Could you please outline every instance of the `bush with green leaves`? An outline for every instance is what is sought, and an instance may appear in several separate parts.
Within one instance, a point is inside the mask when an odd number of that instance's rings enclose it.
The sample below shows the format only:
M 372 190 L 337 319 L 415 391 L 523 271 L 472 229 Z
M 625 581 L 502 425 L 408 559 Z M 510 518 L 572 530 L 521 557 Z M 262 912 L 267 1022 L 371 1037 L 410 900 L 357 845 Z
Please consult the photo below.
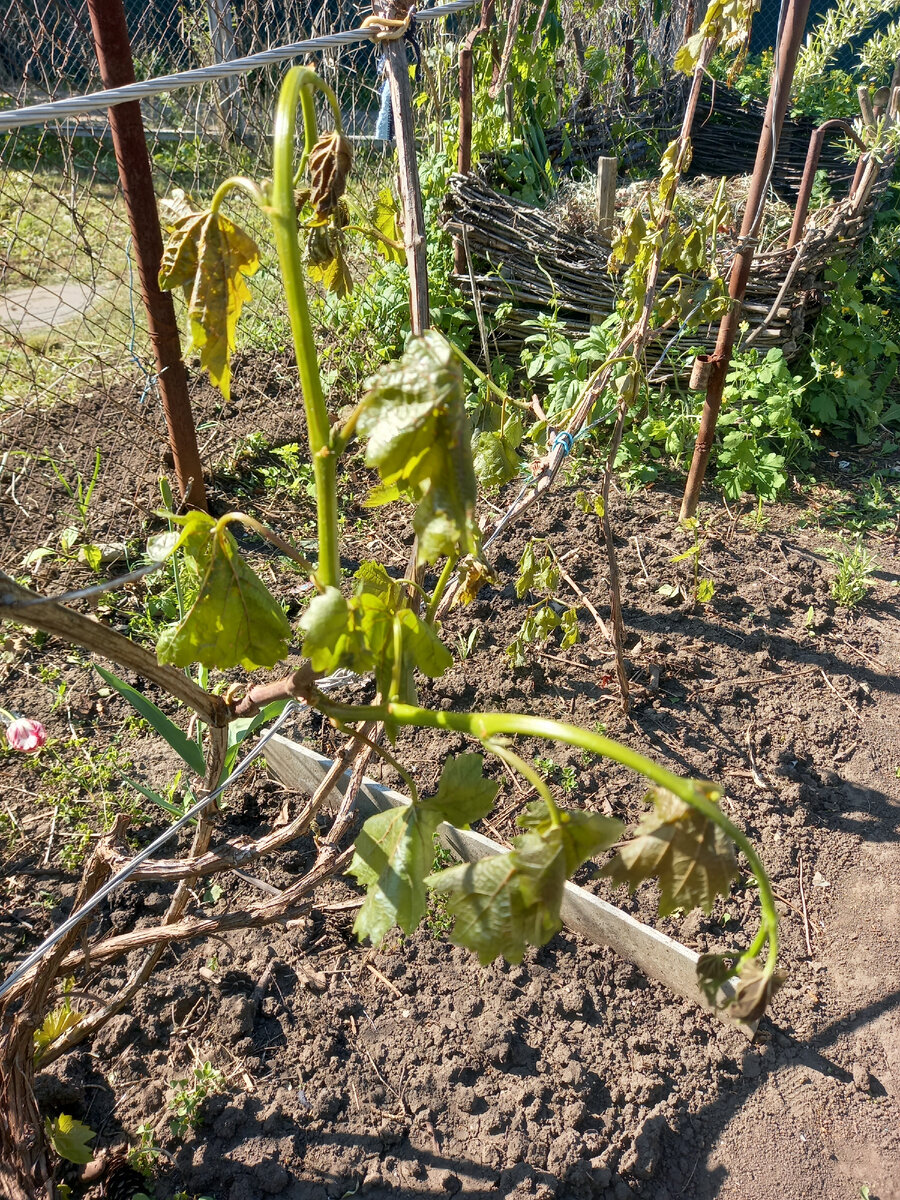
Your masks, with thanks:
M 877 436 L 878 426 L 893 425 L 900 428 L 900 404 L 891 401 L 889 391 L 896 377 L 900 358 L 900 340 L 890 327 L 891 311 L 883 302 L 895 303 L 897 288 L 896 268 L 888 257 L 871 266 L 867 284 L 863 283 L 860 268 L 839 260 L 826 269 L 826 282 L 831 285 L 829 300 L 817 322 L 809 353 L 814 379 L 807 389 L 805 403 L 812 420 L 826 432 L 845 440 L 850 435 L 858 444 L 867 445 Z

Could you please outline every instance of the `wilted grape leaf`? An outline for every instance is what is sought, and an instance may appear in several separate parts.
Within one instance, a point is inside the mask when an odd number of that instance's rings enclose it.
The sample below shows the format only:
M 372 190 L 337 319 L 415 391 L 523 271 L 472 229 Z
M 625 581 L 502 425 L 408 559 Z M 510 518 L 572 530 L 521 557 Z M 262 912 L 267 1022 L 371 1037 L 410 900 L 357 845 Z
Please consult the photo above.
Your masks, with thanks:
M 708 1002 L 712 1005 L 717 1004 L 720 990 L 727 981 L 735 976 L 735 969 L 740 956 L 740 951 L 719 953 L 709 953 L 700 955 L 697 964 L 697 970 L 698 982 Z
M 497 431 L 486 431 L 478 434 L 473 441 L 473 458 L 475 473 L 481 486 L 488 489 L 500 487 L 517 476 L 520 463 L 515 451 L 521 439 L 511 438 L 505 433 Z
M 489 584 L 496 584 L 497 578 L 493 570 L 485 560 L 473 555 L 468 555 L 457 564 L 456 572 L 461 584 L 453 597 L 452 606 L 471 603 L 477 596 L 481 588 Z
M 727 895 L 732 880 L 738 872 L 732 842 L 719 827 L 666 789 L 654 788 L 648 794 L 655 811 L 644 815 L 635 832 L 636 836 L 622 847 L 616 856 L 600 873 L 615 885 L 627 884 L 631 893 L 646 879 L 657 878 L 660 888 L 659 912 L 663 917 L 678 909 L 699 907 L 709 913 L 717 894 Z
M 485 816 L 491 810 L 499 785 L 494 781 L 483 777 L 483 756 L 473 753 L 466 753 L 446 760 L 439 782 L 437 795 L 424 803 L 440 813 L 441 819 L 457 826 L 470 825 Z
M 558 833 L 566 859 L 566 875 L 571 876 L 578 867 L 601 850 L 606 848 L 618 841 L 624 830 L 623 822 L 587 810 L 571 809 L 560 809 Z M 518 827 L 533 830 L 543 836 L 555 832 L 546 802 L 541 798 L 529 803 L 516 820 Z
M 737 1019 L 750 1022 L 757 1020 L 763 1015 L 773 995 L 783 985 L 787 975 L 779 970 L 768 974 L 755 960 L 745 964 L 741 970 L 734 1000 L 727 1006 L 729 1014 Z
M 353 281 L 343 253 L 341 233 L 332 227 L 316 226 L 311 230 L 308 243 L 307 272 L 311 280 L 321 283 L 326 290 L 340 297 L 350 294 L 353 289 Z
M 394 486 L 417 506 L 413 522 L 418 539 L 419 561 L 432 562 L 442 554 L 469 554 L 477 551 L 478 535 L 474 520 L 476 486 L 460 365 L 444 338 L 434 330 L 413 339 L 401 359 L 382 368 L 371 381 L 358 424 L 359 433 L 368 438 L 366 464 L 377 469 L 385 486 Z
M 392 578 L 379 563 L 363 563 L 356 575 L 357 584 L 355 594 L 347 600 L 336 588 L 330 588 L 312 600 L 299 624 L 305 635 L 303 652 L 317 671 L 328 672 L 344 667 L 361 674 L 375 670 L 377 688 L 386 696 L 393 675 L 395 643 L 393 634 L 395 621 L 399 622 L 402 648 L 419 670 L 431 677 L 440 676 L 452 663 L 452 656 L 440 640 L 434 628 L 411 610 L 402 583 Z
M 230 394 L 230 357 L 235 345 L 235 328 L 243 303 L 252 297 L 245 278 L 253 275 L 259 267 L 259 251 L 255 242 L 222 214 L 207 212 L 183 216 L 173 224 L 164 252 L 158 283 L 163 291 L 180 286 L 190 289 L 188 311 L 193 349 L 199 350 L 201 366 L 208 370 L 211 381 L 227 399 Z
M 427 895 L 424 880 L 433 859 L 433 835 L 441 820 L 439 813 L 413 804 L 406 807 L 391 809 L 368 818 L 356 840 L 354 857 L 348 870 L 368 892 L 354 924 L 354 932 L 360 940 L 366 937 L 378 944 L 395 924 L 409 934 L 416 927 L 426 911 Z
M 377 944 L 395 924 L 409 934 L 418 925 L 427 907 L 425 878 L 433 858 L 433 838 L 438 825 L 444 820 L 466 824 L 485 816 L 492 806 L 498 785 L 482 776 L 483 758 L 476 754 L 466 754 L 447 760 L 444 766 L 437 795 L 429 799 L 374 815 L 366 821 L 356 843 L 354 857 L 348 870 L 368 892 L 354 925 L 354 931 L 361 941 L 365 936 Z
M 160 662 L 185 667 L 197 663 L 222 670 L 241 664 L 248 670 L 273 666 L 287 653 L 292 630 L 281 608 L 256 574 L 244 561 L 231 534 L 205 513 L 192 512 L 184 521 L 184 527 L 178 544 L 199 581 L 198 590 L 183 620 L 162 630 L 157 642 L 157 655 Z
M 317 672 L 331 673 L 341 666 L 362 674 L 370 669 L 371 656 L 348 601 L 336 587 L 328 587 L 322 595 L 314 596 L 298 624 L 305 635 L 302 651 Z
M 86 1164 L 93 1160 L 93 1152 L 86 1144 L 97 1135 L 94 1131 L 68 1114 L 60 1114 L 57 1118 L 45 1120 L 46 1136 L 59 1156 L 74 1164 Z
M 319 218 L 324 219 L 334 213 L 346 189 L 347 180 L 352 164 L 353 154 L 351 142 L 342 134 L 334 130 L 322 134 L 311 151 L 308 160 L 308 169 L 310 181 L 310 200 Z
M 559 911 L 566 879 L 585 860 L 617 838 L 620 824 L 593 813 L 568 812 L 562 826 L 551 826 L 545 808 L 532 806 L 526 819 L 535 830 L 515 839 L 513 851 L 435 873 L 426 880 L 428 886 L 447 895 L 448 911 L 455 919 L 452 935 L 453 943 L 474 950 L 483 966 L 501 954 L 511 963 L 521 962 L 527 945 L 543 946 L 561 927 Z

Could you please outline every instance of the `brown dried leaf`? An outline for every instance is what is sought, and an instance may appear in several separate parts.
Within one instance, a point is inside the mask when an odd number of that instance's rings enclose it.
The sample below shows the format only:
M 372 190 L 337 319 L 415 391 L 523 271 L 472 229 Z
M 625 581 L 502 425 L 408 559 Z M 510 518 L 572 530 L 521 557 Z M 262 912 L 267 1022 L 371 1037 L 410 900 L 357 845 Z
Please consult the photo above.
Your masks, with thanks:
M 308 166 L 311 188 L 311 202 L 319 219 L 326 219 L 334 212 L 346 188 L 347 179 L 352 163 L 352 147 L 347 138 L 335 131 L 321 135 L 309 156 Z

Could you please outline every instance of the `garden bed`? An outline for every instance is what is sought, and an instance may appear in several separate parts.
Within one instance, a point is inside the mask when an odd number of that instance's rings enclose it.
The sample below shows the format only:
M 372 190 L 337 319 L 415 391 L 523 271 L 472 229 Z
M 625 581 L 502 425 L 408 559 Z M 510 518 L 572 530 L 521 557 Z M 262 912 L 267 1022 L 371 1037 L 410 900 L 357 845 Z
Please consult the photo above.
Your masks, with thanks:
M 850 611 L 830 597 L 832 535 L 823 528 L 835 492 L 824 486 L 753 521 L 753 510 L 706 502 L 701 570 L 716 586 L 710 603 L 696 607 L 668 589 L 689 585 L 689 566 L 670 561 L 690 543 L 675 523 L 676 498 L 664 485 L 613 501 L 634 694 L 629 718 L 619 711 L 611 649 L 585 609 L 580 608 L 581 643 L 564 652 L 552 640 L 532 648 L 526 667 L 513 668 L 504 652 L 528 609 L 511 586 L 526 537 L 547 538 L 582 591 L 606 613 L 605 557 L 596 524 L 574 505 L 575 493 L 597 489 L 597 474 L 589 458 L 496 547 L 500 585 L 446 620 L 443 638 L 467 648 L 444 678 L 420 684 L 422 703 L 444 709 L 484 707 L 533 712 L 597 726 L 677 770 L 724 782 L 726 811 L 758 845 L 779 895 L 787 979 L 753 1043 L 604 950 L 564 932 L 518 967 L 485 967 L 447 942 L 447 915 L 433 906 L 422 930 L 372 951 L 351 937 L 356 887 L 338 879 L 316 895 L 309 914 L 293 926 L 229 935 L 170 951 L 132 1009 L 39 1077 L 44 1112 L 73 1111 L 96 1131 L 100 1147 L 145 1133 L 162 1151 L 153 1160 L 158 1200 L 182 1191 L 216 1198 L 481 1195 L 720 1200 L 794 1198 L 894 1197 L 900 1148 L 900 955 L 895 937 L 900 885 L 896 664 L 900 658 L 897 539 L 888 514 L 871 537 L 878 564 L 867 599 Z M 64 756 L 128 755 L 130 775 L 158 786 L 171 781 L 176 765 L 145 732 L 112 733 L 127 706 L 104 695 L 84 659 L 57 645 L 23 641 L 5 648 L 2 702 L 44 720 L 55 738 L 84 738 L 81 749 L 59 745 Z M 5 959 L 29 947 L 70 909 L 76 879 L 59 855 L 70 843 L 62 816 L 52 835 L 53 808 L 39 770 L 6 752 L 0 764 L 9 816 L 2 948 Z M 655 917 L 655 890 L 646 884 L 631 898 L 609 889 L 589 863 L 575 880 L 698 951 L 743 943 L 756 929 L 756 896 L 743 879 L 710 916 Z M 558 750 L 550 776 L 558 797 L 634 822 L 643 810 L 641 784 L 624 769 Z M 343 486 L 351 553 L 405 565 L 407 523 L 387 510 L 373 524 L 359 505 L 369 478 L 357 464 Z M 260 770 L 231 791 L 223 820 L 229 835 L 271 829 L 300 803 Z M 122 930 L 160 919 L 170 887 L 126 886 L 102 911 L 103 928 Z M 426 789 L 464 740 L 400 731 L 398 749 Z M 284 888 L 308 865 L 314 846 L 305 840 L 247 873 Z M 259 885 L 225 875 L 223 896 L 198 888 L 193 911 L 217 912 L 257 898 Z M 497 768 L 505 787 L 485 834 L 508 839 L 524 802 Z M 254 507 L 247 463 L 214 486 L 215 505 Z M 309 715 L 290 731 L 324 753 L 334 752 L 335 734 Z M 301 537 L 310 502 L 302 495 L 280 498 L 281 525 Z M 125 981 L 125 962 L 76 985 L 101 994 Z M 196 1126 L 171 1130 L 179 1106 L 195 1102 Z M 125 803 L 125 785 L 111 783 L 102 804 Z M 149 479 L 137 497 L 146 511 L 157 504 Z M 864 488 L 865 460 L 847 457 L 852 473 Z M 398 778 L 375 765 L 371 772 L 393 787 Z M 289 407 L 272 404 L 271 420 L 287 418 Z M 234 404 L 251 401 L 237 385 Z

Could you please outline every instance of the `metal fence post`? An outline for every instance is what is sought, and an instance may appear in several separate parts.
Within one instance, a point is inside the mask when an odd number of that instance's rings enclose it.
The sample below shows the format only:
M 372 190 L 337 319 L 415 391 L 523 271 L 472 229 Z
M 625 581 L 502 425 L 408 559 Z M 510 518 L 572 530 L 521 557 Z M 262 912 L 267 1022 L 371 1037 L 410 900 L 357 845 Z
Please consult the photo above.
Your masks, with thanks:
M 694 516 L 708 463 L 727 376 L 740 321 L 743 301 L 752 265 L 757 237 L 762 223 L 770 177 L 790 97 L 790 89 L 810 7 L 810 0 L 788 0 L 769 96 L 738 242 L 731 271 L 729 290 L 730 306 L 720 323 L 706 396 L 679 518 L 683 521 Z
M 157 365 L 158 379 L 178 485 L 185 502 L 191 507 L 206 508 L 206 497 L 195 427 L 187 389 L 187 380 L 172 297 L 160 291 L 157 281 L 163 247 L 147 143 L 138 100 L 109 108 L 108 113 L 119 176 L 127 212 L 149 330 Z M 87 0 L 99 68 L 104 85 L 108 89 L 134 83 L 135 75 L 123 0 Z

